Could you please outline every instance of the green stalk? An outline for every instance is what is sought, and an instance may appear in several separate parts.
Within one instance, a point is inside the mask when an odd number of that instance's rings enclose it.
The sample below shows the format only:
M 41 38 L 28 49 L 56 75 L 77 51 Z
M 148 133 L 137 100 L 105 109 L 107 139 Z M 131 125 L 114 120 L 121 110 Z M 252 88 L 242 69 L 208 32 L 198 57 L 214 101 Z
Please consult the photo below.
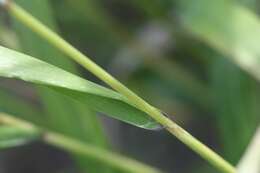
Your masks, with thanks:
M 10 125 L 21 129 L 42 134 L 42 140 L 47 143 L 56 147 L 58 147 L 66 150 L 76 154 L 83 155 L 87 156 L 114 167 L 127 172 L 136 173 L 160 173 L 161 171 L 132 159 L 112 152 L 110 152 L 104 149 L 99 148 L 89 144 L 83 143 L 79 141 L 61 134 L 52 132 L 41 128 L 35 125 L 23 120 L 18 119 L 14 117 L 4 113 L 0 113 L 0 124 Z
M 156 121 L 166 128 L 169 132 L 177 137 L 181 141 L 202 157 L 221 171 L 227 173 L 234 173 L 236 172 L 234 167 L 217 154 L 183 129 L 173 121 L 166 117 L 156 108 L 152 106 L 145 101 L 130 90 L 99 66 L 63 39 L 58 35 L 52 31 L 31 15 L 23 9 L 16 4 L 12 2 L 5 3 L 5 5 L 10 14 L 15 17 L 21 22 L 32 30 L 37 33 L 64 53 L 77 62 L 96 76 L 104 82 L 123 95 L 131 101 L 136 107 L 145 112 L 149 115 Z

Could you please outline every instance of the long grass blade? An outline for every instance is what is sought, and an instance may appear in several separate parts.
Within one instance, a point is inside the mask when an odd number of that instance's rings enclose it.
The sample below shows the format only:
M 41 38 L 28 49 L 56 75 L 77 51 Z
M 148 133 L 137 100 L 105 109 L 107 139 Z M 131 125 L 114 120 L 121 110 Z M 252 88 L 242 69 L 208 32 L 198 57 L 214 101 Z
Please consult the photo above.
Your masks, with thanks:
M 87 105 L 81 105 L 74 101 L 64 96 L 45 87 L 39 86 L 36 87 L 42 103 L 46 112 L 46 119 L 48 127 L 65 134 L 70 135 L 86 142 L 92 143 L 105 148 L 109 148 L 100 123 L 96 116 L 94 111 L 90 110 Z M 55 49 L 47 44 L 44 40 L 40 39 L 36 34 L 32 33 L 25 27 L 14 20 L 13 19 L 14 27 L 18 34 L 19 40 L 24 51 L 29 54 L 40 58 L 45 61 L 65 69 L 73 73 L 78 73 L 75 65 Z M 18 3 L 22 5 L 38 18 L 55 31 L 58 31 L 50 4 L 48 0 L 36 0 L 32 1 L 22 0 L 17 0 Z M 82 169 L 92 172 L 106 172 L 108 169 L 100 165 L 89 159 L 85 158 L 75 157 L 78 164 Z M 54 57 L 60 57 L 58 58 L 52 58 Z
M 4 113 L 0 113 L 0 122 L 5 125 L 8 126 L 9 138 L 12 137 L 18 139 L 19 136 L 27 137 L 27 139 L 32 137 L 38 136 L 38 138 L 49 144 L 66 150 L 80 155 L 84 155 L 90 157 L 103 163 L 107 164 L 123 171 L 134 173 L 157 173 L 162 172 L 157 169 L 137 161 L 121 155 L 107 151 L 107 150 L 97 147 L 93 145 L 84 143 L 80 141 L 67 136 L 52 132 L 52 131 L 36 126 L 32 123 L 15 118 L 9 115 Z M 13 131 L 10 134 L 10 128 Z M 1 139 L 1 133 L 0 136 Z
M 177 138 L 210 163 L 220 170 L 224 172 L 228 172 L 232 173 L 235 172 L 235 168 L 221 157 L 190 134 L 173 121 L 164 115 L 161 111 L 156 108 L 152 106 L 125 86 L 99 66 L 67 42 L 62 38 L 47 27 L 23 9 L 14 3 L 8 3 L 7 6 L 8 11 L 20 21 L 37 33 L 66 54 L 72 59 L 94 74 L 100 79 L 104 82 L 123 95 L 134 105 L 140 110 L 145 112 L 152 118 L 157 122 L 164 126 L 171 134 L 176 136 Z
M 4 77 L 13 78 L 17 78 L 22 80 L 51 88 L 60 93 L 64 94 L 85 104 L 93 109 L 107 114 L 115 118 L 131 124 L 135 125 L 139 127 L 150 129 L 156 129 L 160 126 L 156 123 L 144 112 L 140 110 L 127 99 L 123 96 L 111 90 L 83 79 L 63 70 L 39 60 L 14 51 L 12 51 L 6 48 L 0 47 L 0 56 L 1 60 L 0 65 L 0 76 Z

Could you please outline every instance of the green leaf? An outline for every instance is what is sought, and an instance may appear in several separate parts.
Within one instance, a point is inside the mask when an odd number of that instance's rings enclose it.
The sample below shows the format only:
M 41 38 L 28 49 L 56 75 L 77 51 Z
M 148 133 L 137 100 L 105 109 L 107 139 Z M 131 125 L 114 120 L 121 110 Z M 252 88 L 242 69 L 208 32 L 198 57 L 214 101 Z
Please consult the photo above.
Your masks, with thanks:
M 183 1 L 181 10 L 184 26 L 197 37 L 213 48 L 218 51 L 221 55 L 212 54 L 207 57 L 213 60 L 211 76 L 213 83 L 216 104 L 215 105 L 217 117 L 217 121 L 219 126 L 221 139 L 223 144 L 224 154 L 229 161 L 236 163 L 241 156 L 243 151 L 247 145 L 259 121 L 259 107 L 257 103 L 259 103 L 259 89 L 258 84 L 252 77 L 259 79 L 260 75 L 259 71 L 260 61 L 259 56 L 260 54 L 258 40 L 260 40 L 260 22 L 256 15 L 233 1 L 228 1 L 224 0 L 216 1 L 199 0 L 197 1 Z M 247 71 L 250 76 L 244 72 Z M 233 140 L 235 137 L 236 141 Z
M 215 102 L 217 117 L 217 123 L 218 123 L 221 136 L 220 138 L 222 142 L 225 156 L 229 160 L 233 163 L 237 163 L 242 154 L 244 150 L 248 144 L 254 132 L 256 127 L 259 122 L 259 104 L 258 106 L 260 96 L 258 83 L 245 73 L 236 66 L 225 59 L 220 57 L 218 57 L 217 61 L 213 64 L 212 69 L 212 80 L 215 93 Z M 234 142 L 234 138 L 236 139 Z
M 156 129 L 161 126 L 151 119 L 147 114 L 142 111 L 138 109 L 123 96 L 111 90 L 98 85 L 89 81 L 83 79 L 63 70 L 51 65 L 44 62 L 31 57 L 8 49 L 0 46 L 0 76 L 10 78 L 17 78 L 25 81 L 34 83 L 52 88 L 58 92 L 62 93 L 83 103 L 94 109 L 99 112 L 105 113 L 112 117 L 125 122 L 142 128 L 149 129 Z
M 260 164 L 259 166 L 260 160 L 260 127 L 258 127 L 255 134 L 245 152 L 242 158 L 241 158 L 237 167 L 239 173 L 248 173 L 246 172 L 255 173 L 259 173 L 260 171 Z
M 228 1 L 224 0 L 211 2 L 206 0 L 201 0 L 193 2 L 185 1 L 181 2 L 182 5 L 181 14 L 184 25 L 189 31 L 209 45 L 223 54 L 230 60 L 237 65 L 242 69 L 247 72 L 259 81 L 260 81 L 260 57 L 259 59 L 260 53 L 259 45 L 260 35 L 260 21 L 257 15 L 240 5 L 232 1 Z
M 37 139 L 39 136 L 38 132 L 34 131 L 30 131 L 7 125 L 1 125 L 0 128 L 0 150 L 12 147 L 20 146 Z
M 12 95 L 14 94 L 7 92 L 5 89 L 1 89 L 0 92 L 0 112 L 6 112 L 17 116 L 22 119 L 25 119 L 38 125 L 44 126 L 45 123 L 44 119 L 45 115 L 43 113 L 38 107 L 34 107 L 34 105 L 29 103 L 25 102 L 25 100 L 18 97 L 19 96 Z M 15 110 L 14 108 L 15 106 Z
M 51 88 L 37 86 L 35 89 L 42 106 L 45 113 L 44 120 L 46 128 L 51 129 L 55 131 L 72 137 L 87 143 L 104 148 L 108 148 L 110 147 L 102 127 L 102 125 L 94 111 L 89 109 L 86 105 L 80 104 L 76 101 L 52 90 Z M 65 55 L 42 39 L 35 33 L 30 32 L 29 28 L 26 27 L 20 23 L 13 19 L 14 27 L 22 48 L 25 53 L 38 58 L 46 62 L 69 71 L 75 74 L 79 74 L 77 69 L 75 63 L 65 57 Z M 32 1 L 24 0 L 17 0 L 17 2 L 31 13 L 54 31 L 59 32 L 56 23 L 56 16 L 52 14 L 54 12 L 51 5 L 48 0 L 36 0 Z M 76 163 L 80 168 L 81 172 L 101 172 L 108 173 L 111 169 L 105 165 L 102 165 L 94 160 L 77 155 L 71 155 L 76 162 Z

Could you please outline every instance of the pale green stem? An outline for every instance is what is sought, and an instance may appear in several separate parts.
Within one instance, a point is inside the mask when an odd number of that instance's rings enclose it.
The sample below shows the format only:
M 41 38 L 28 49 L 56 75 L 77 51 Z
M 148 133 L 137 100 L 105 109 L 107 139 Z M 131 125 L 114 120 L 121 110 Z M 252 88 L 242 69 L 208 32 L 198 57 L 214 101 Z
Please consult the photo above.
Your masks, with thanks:
M 108 151 L 94 146 L 86 143 L 83 143 L 79 141 L 63 135 L 46 130 L 28 122 L 14 117 L 4 113 L 0 113 L 0 124 L 10 125 L 15 127 L 34 132 L 37 132 L 42 135 L 43 141 L 49 144 L 66 150 L 73 153 L 86 156 L 104 163 L 124 171 L 134 173 L 159 173 L 162 172 L 157 169 L 144 164 L 137 161 L 121 155 L 114 153 Z
M 120 93 L 130 100 L 136 107 L 145 112 L 149 115 L 156 121 L 166 128 L 168 131 L 174 135 L 181 141 L 206 160 L 223 172 L 228 173 L 234 173 L 236 172 L 234 167 L 217 154 L 199 141 L 187 132 L 174 122 L 168 118 L 163 115 L 160 111 L 149 104 L 126 87 L 112 76 L 75 48 L 63 39 L 58 35 L 52 31 L 39 21 L 23 9 L 13 2 L 9 2 L 6 6 L 11 15 L 17 18 L 21 22 L 25 25 L 32 30 L 37 33 L 64 53 L 77 62 L 96 76 Z

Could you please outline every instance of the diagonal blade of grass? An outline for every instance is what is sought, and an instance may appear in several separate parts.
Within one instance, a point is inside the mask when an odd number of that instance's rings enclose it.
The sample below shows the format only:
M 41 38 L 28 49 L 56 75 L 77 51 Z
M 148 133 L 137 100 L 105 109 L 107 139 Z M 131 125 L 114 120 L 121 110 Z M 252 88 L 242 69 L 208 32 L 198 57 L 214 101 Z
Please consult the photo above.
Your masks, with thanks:
M 6 149 L 6 148 L 15 147 L 26 144 L 27 143 L 34 140 L 39 136 L 37 132 L 30 131 L 23 129 L 18 128 L 9 126 L 10 125 L 1 125 L 0 128 L 0 151 Z
M 85 142 L 95 144 L 101 147 L 108 148 L 108 145 L 100 123 L 97 118 L 94 111 L 90 110 L 86 105 L 79 104 L 73 100 L 66 97 L 45 87 L 38 86 L 36 89 L 46 112 L 47 127 L 49 127 L 57 131 L 77 138 Z M 74 63 L 68 59 L 64 58 L 62 54 L 43 40 L 36 34 L 31 32 L 24 26 L 14 20 L 12 20 L 23 49 L 28 54 L 39 57 L 43 60 L 77 74 L 77 71 Z M 22 0 L 16 0 L 16 2 L 22 5 L 49 27 L 56 31 L 57 29 L 52 12 L 51 7 L 48 0 L 36 0 L 32 1 Z M 91 172 L 107 172 L 109 169 L 92 160 L 75 156 L 76 163 L 80 166 L 81 169 Z M 60 57 L 58 58 L 51 58 L 53 57 Z
M 187 132 L 173 121 L 163 115 L 163 113 L 146 102 L 126 87 L 113 77 L 83 54 L 76 49 L 67 42 L 41 23 L 36 19 L 16 4 L 12 2 L 4 4 L 11 15 L 15 17 L 20 21 L 47 40 L 52 44 L 65 53 L 71 58 L 80 64 L 114 89 L 123 95 L 135 105 L 136 107 L 145 112 L 155 120 L 164 126 L 168 131 L 174 135 L 181 141 L 205 159 L 210 163 L 223 172 L 231 173 L 235 172 L 235 168 L 222 158 Z
M 169 57 L 166 57 L 161 54 L 160 55 L 154 54 L 152 48 L 147 49 L 142 40 L 140 40 L 140 36 L 138 33 L 133 39 L 128 29 L 116 23 L 113 17 L 103 9 L 99 2 L 91 0 L 85 1 L 75 1 L 69 0 L 65 2 L 65 7 L 73 10 L 73 13 L 82 16 L 82 20 L 78 18 L 73 18 L 76 22 L 72 23 L 69 17 L 68 21 L 64 22 L 65 18 L 63 12 L 64 8 L 60 7 L 58 3 L 56 3 L 55 9 L 62 8 L 58 10 L 54 10 L 58 14 L 58 18 L 63 24 L 64 28 L 68 28 L 76 23 L 85 23 L 80 25 L 88 30 L 88 34 L 82 33 L 77 36 L 78 32 L 73 34 L 76 37 L 80 37 L 83 39 L 91 38 L 95 33 L 88 28 L 100 28 L 95 30 L 96 31 L 100 29 L 102 30 L 98 32 L 106 32 L 106 37 L 102 37 L 102 44 L 109 44 L 111 47 L 111 42 L 120 48 L 118 54 L 133 54 L 130 60 L 134 62 L 136 61 L 155 72 L 162 77 L 167 84 L 169 84 L 192 101 L 207 109 L 212 106 L 210 105 L 211 101 L 211 97 L 209 89 L 203 81 L 197 79 L 194 75 L 177 63 L 169 60 Z M 158 4 L 153 1 L 146 1 L 141 8 L 149 3 L 154 7 L 159 8 Z M 100 51 L 107 57 L 109 53 L 100 48 L 97 54 L 98 56 Z M 71 27 L 75 30 L 72 29 L 66 32 L 70 33 L 75 31 L 78 27 Z M 92 40 L 92 45 L 101 47 L 99 42 L 97 46 Z M 173 4 L 163 3 L 164 5 L 169 7 Z M 153 22 L 153 15 L 149 15 L 151 22 Z M 111 69 L 115 68 L 116 71 L 118 66 L 112 65 Z M 121 71 L 125 75 L 130 75 L 125 71 Z M 138 68 L 130 70 L 132 74 L 134 70 L 140 69 Z M 86 20 L 91 20 L 90 25 Z M 138 3 L 132 1 L 128 3 Z M 107 38 L 107 34 L 112 36 Z M 124 69 L 119 64 L 119 68 Z M 124 57 L 117 57 L 120 59 Z M 159 10 L 163 12 L 163 9 Z M 145 24 L 149 26 L 149 23 Z M 86 35 L 92 35 L 90 36 L 84 36 Z M 163 28 L 167 26 L 162 26 Z
M 150 129 L 156 129 L 160 127 L 158 123 L 154 122 L 146 113 L 142 111 L 137 108 L 123 96 L 111 90 L 98 85 L 58 68 L 54 66 L 26 55 L 16 52 L 0 46 L 0 76 L 4 77 L 13 78 L 17 78 L 25 81 L 34 83 L 42 86 L 46 86 L 53 89 L 58 92 L 64 94 L 81 102 L 95 110 L 105 113 L 115 118 L 139 127 Z
M 66 150 L 80 155 L 84 155 L 92 158 L 106 164 L 127 172 L 138 173 L 157 173 L 162 172 L 154 168 L 144 164 L 137 161 L 121 155 L 107 151 L 107 150 L 99 148 L 93 145 L 87 144 L 66 136 L 48 130 L 34 125 L 26 121 L 21 120 L 4 113 L 0 113 L 0 123 L 5 125 L 9 125 L 10 127 L 14 127 L 16 131 L 19 129 L 23 132 L 26 131 L 28 135 L 29 133 L 34 135 L 38 133 L 38 137 L 39 135 L 43 141 L 49 144 Z

